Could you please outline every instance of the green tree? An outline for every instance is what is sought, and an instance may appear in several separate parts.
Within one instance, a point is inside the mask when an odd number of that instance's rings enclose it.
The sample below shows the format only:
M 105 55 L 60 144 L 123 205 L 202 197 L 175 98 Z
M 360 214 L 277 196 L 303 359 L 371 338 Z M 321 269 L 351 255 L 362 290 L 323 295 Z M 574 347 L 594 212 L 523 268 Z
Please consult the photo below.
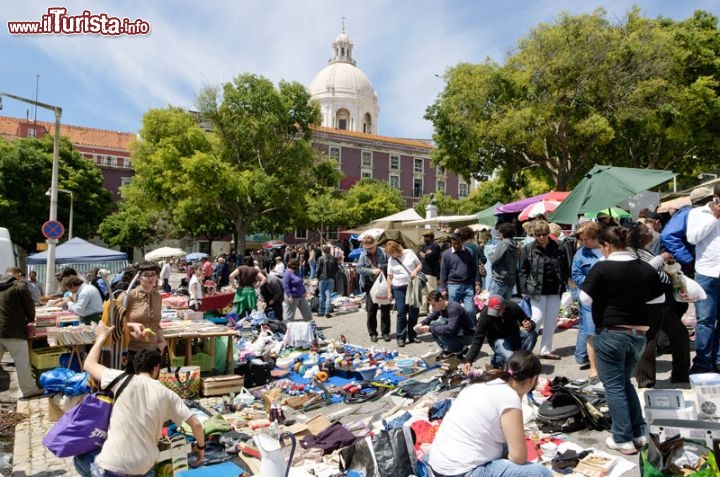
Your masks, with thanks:
M 158 241 L 158 222 L 161 218 L 152 213 L 146 208 L 124 201 L 119 203 L 119 210 L 106 218 L 99 226 L 99 232 L 104 241 L 111 246 L 134 247 L 140 248 L 144 256 L 146 245 Z
M 366 224 L 374 220 L 402 211 L 407 207 L 406 203 L 399 190 L 392 187 L 388 184 L 374 179 L 363 179 L 352 186 L 347 192 L 344 198 L 348 218 L 346 224 L 352 226 L 357 226 Z
M 704 157 L 713 157 L 718 151 L 717 121 L 720 109 L 717 93 L 719 39 L 716 18 L 702 11 L 683 23 L 667 19 L 645 20 L 636 8 L 615 24 L 607 19 L 605 11 L 598 10 L 592 14 L 573 16 L 563 13 L 554 24 L 540 24 L 518 43 L 518 49 L 501 64 L 488 61 L 478 65 L 460 64 L 448 70 L 445 89 L 425 114 L 435 125 L 434 138 L 438 146 L 433 158 L 438 165 L 455 171 L 466 177 L 486 178 L 497 172 L 509 184 L 522 180 L 517 174 L 525 170 L 537 178 L 547 177 L 554 188 L 563 190 L 573 185 L 595 163 L 676 169 L 686 173 L 696 167 L 687 156 L 701 150 Z
M 211 122 L 218 143 L 217 156 L 229 173 L 223 176 L 225 194 L 219 207 L 233 225 L 239 253 L 244 253 L 246 233 L 260 231 L 259 226 L 291 224 L 294 217 L 302 215 L 305 192 L 315 181 L 313 164 L 319 159 L 311 144 L 310 125 L 320 122 L 319 106 L 312 102 L 306 89 L 299 83 L 280 82 L 277 88 L 267 79 L 251 74 L 242 74 L 220 88 L 206 88 L 199 94 L 198 103 L 201 115 Z
M 510 192 L 506 184 L 501 179 L 493 179 L 477 183 L 477 187 L 461 202 L 460 212 L 464 214 L 470 214 L 479 212 L 497 203 L 509 203 L 519 198 L 517 192 Z
M 37 242 L 45 242 L 40 226 L 49 218 L 49 198 L 45 195 L 51 184 L 54 138 L 47 135 L 39 139 L 22 139 L 10 142 L 0 139 L 0 224 L 8 228 L 14 242 L 28 251 L 35 251 Z M 104 188 L 102 174 L 94 164 L 81 156 L 67 138 L 62 138 L 59 153 L 58 187 L 73 192 L 73 236 L 88 238 L 96 236 L 98 225 L 110 210 L 111 194 Z M 67 194 L 58 193 L 57 219 L 67 227 L 69 223 L 70 207 L 70 198 Z M 66 240 L 68 231 L 61 240 Z

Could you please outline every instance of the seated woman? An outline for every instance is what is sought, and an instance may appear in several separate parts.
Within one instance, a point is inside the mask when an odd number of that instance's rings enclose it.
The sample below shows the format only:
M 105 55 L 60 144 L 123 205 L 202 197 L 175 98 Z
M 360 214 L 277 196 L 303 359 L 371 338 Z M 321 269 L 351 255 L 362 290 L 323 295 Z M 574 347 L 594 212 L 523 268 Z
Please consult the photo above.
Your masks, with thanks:
M 548 477 L 552 475 L 550 469 L 539 464 L 528 463 L 527 449 L 525 440 L 521 398 L 536 386 L 541 367 L 539 359 L 529 351 L 519 350 L 512 355 L 505 370 L 494 370 L 486 372 L 482 377 L 483 382 L 466 387 L 458 396 L 445 416 L 436 436 L 430 454 L 429 463 L 435 477 Z

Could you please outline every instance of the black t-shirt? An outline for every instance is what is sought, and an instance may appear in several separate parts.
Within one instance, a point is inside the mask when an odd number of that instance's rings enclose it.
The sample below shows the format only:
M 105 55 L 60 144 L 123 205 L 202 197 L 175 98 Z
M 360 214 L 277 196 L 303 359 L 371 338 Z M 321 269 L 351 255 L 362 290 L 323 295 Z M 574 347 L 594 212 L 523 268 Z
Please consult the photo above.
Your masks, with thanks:
M 592 313 L 594 324 L 598 328 L 621 325 L 630 325 L 645 326 L 649 325 L 648 302 L 664 294 L 664 289 L 661 281 L 656 271 L 649 264 L 637 259 L 627 261 L 609 260 L 596 263 L 591 269 L 582 287 L 583 291 L 593 299 L 592 306 Z
M 433 242 L 429 244 L 423 244 L 418 251 L 425 253 L 425 258 L 420 258 L 422 265 L 422 272 L 430 276 L 438 277 L 440 272 L 440 265 L 441 251 L 440 247 L 437 243 Z

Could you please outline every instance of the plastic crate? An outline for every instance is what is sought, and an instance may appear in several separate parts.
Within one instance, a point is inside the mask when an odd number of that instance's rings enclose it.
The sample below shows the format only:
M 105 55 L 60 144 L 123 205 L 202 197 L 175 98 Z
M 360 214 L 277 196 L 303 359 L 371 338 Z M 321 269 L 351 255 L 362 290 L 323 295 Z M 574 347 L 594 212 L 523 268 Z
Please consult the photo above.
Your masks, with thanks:
M 194 366 L 199 366 L 201 371 L 211 371 L 214 367 L 214 361 L 213 357 L 206 353 L 200 352 L 192 355 L 190 364 Z M 185 359 L 184 356 L 175 356 L 172 361 L 173 367 L 179 367 L 184 366 Z
M 66 352 L 65 348 L 60 347 L 58 348 L 42 348 L 32 349 L 30 355 L 30 362 L 33 367 L 44 370 L 54 368 L 60 366 L 60 356 Z

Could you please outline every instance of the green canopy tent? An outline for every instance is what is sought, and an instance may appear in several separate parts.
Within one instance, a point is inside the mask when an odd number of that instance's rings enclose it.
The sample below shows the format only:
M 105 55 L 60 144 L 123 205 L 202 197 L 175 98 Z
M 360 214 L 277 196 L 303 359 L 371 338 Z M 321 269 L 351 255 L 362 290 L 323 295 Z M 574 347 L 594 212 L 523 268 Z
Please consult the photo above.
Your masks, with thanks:
M 576 186 L 570 194 L 549 217 L 550 221 L 562 224 L 572 224 L 576 222 L 579 216 L 587 212 L 597 211 L 614 206 L 625 199 L 646 190 L 668 181 L 678 174 L 671 171 L 618 167 L 603 165 L 595 165 Z
M 503 205 L 499 202 L 475 214 L 477 215 L 478 223 L 492 227 L 496 225 L 498 218 L 495 214 L 497 207 Z

